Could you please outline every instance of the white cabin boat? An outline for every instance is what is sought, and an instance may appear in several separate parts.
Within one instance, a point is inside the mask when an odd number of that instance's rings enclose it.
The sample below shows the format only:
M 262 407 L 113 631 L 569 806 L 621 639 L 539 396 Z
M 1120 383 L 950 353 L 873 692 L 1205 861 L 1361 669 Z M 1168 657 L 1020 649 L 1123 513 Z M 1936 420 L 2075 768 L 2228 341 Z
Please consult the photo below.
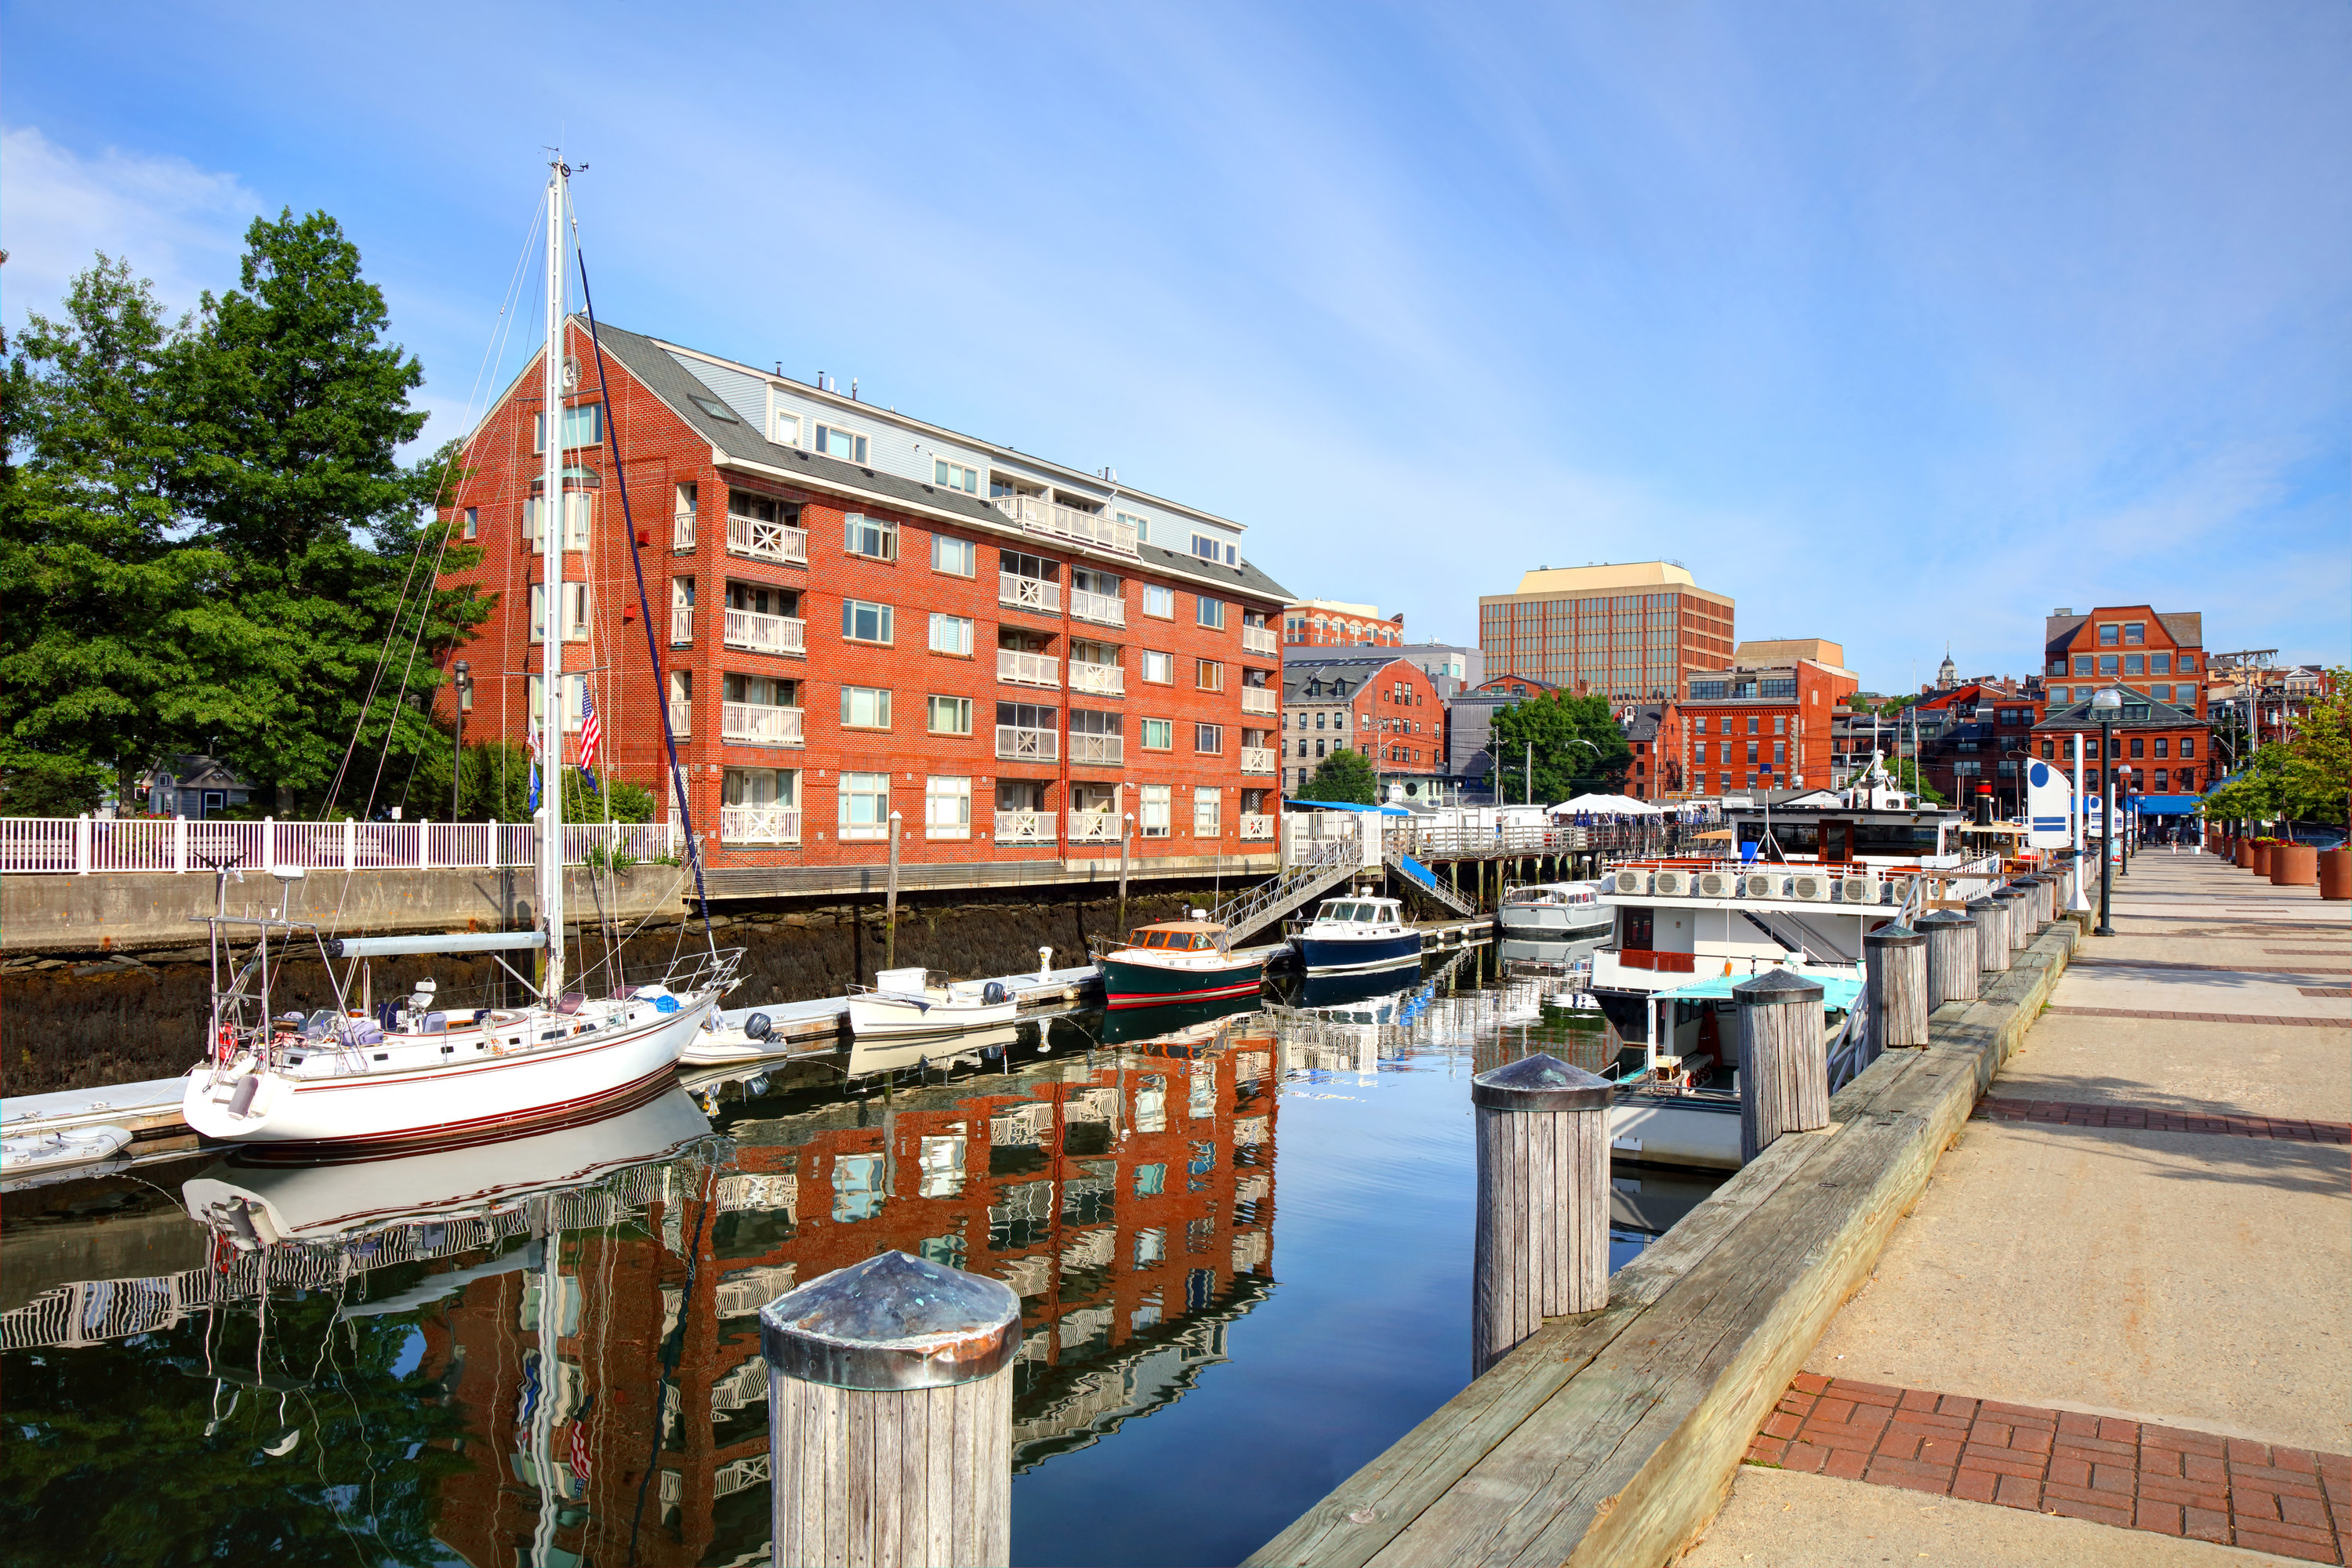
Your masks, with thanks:
M 847 1009 L 854 1038 L 944 1036 L 1010 1023 L 1017 1016 L 1017 998 L 1003 982 L 935 983 L 929 972 L 919 966 L 877 971 L 874 986 L 850 985 L 847 994 Z
M 1613 913 L 1601 902 L 1601 884 L 1592 880 L 1507 885 L 1495 914 L 1496 925 L 1505 937 L 1571 942 L 1610 930 Z

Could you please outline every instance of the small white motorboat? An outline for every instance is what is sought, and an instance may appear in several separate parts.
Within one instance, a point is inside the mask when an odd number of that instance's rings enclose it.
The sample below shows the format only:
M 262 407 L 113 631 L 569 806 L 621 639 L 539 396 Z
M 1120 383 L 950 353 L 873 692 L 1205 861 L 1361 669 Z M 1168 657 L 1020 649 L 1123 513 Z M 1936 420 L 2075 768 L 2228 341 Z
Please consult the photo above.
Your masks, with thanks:
M 849 986 L 847 1003 L 854 1038 L 946 1035 L 1013 1022 L 1017 1016 L 1017 999 L 1002 981 L 933 984 L 929 971 L 911 967 L 878 971 L 873 987 Z
M 132 1132 L 118 1125 L 105 1124 L 59 1129 L 52 1131 L 25 1131 L 0 1138 L 0 1181 L 15 1183 L 21 1179 L 90 1165 L 111 1159 L 131 1142 Z
M 772 1022 L 766 1013 L 752 1010 L 730 1025 L 715 1009 L 694 1037 L 681 1049 L 679 1059 L 683 1066 L 714 1066 L 756 1061 L 782 1054 L 787 1047 L 774 1037 Z

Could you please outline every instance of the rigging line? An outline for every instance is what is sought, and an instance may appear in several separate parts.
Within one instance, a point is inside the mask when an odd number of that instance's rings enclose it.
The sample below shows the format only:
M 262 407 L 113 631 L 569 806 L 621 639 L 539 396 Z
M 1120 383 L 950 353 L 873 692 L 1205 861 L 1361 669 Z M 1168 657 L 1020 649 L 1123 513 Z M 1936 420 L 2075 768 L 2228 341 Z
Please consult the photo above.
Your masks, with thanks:
M 637 592 L 655 689 L 655 707 L 661 720 L 670 773 L 671 789 L 685 836 L 686 854 L 694 872 L 697 890 L 709 951 L 716 957 L 715 933 L 711 926 L 699 840 L 695 834 L 674 731 L 668 715 L 667 676 L 654 631 L 642 563 L 630 509 L 625 466 L 618 441 L 617 422 L 613 415 L 605 366 L 584 259 L 575 231 L 574 255 L 583 284 L 583 305 L 597 367 L 599 395 L 605 407 L 604 424 L 610 445 Z
M 377 693 L 405 604 L 409 584 L 413 578 L 415 555 L 421 553 L 422 540 L 412 556 L 409 576 L 404 578 L 402 592 L 385 635 L 384 642 L 350 743 L 332 780 L 326 799 L 326 808 L 331 808 L 340 794 L 364 729 L 366 718 Z M 516 299 L 538 222 L 538 214 L 545 207 L 542 196 L 526 230 L 523 247 L 500 307 L 499 322 L 492 327 L 489 347 L 486 349 L 485 364 L 488 363 L 512 326 L 511 302 Z M 469 389 L 467 409 L 470 412 L 479 393 L 484 370 L 478 368 L 474 388 Z

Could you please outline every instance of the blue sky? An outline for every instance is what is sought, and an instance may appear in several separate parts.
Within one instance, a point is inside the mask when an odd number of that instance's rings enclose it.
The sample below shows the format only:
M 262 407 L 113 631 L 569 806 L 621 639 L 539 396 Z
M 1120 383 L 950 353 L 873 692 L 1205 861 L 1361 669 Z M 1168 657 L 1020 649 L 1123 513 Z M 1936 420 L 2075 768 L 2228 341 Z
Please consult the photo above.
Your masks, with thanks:
M 6 321 L 47 306 L 94 247 L 129 255 L 174 305 L 232 282 L 241 229 L 256 212 L 323 207 L 344 222 L 427 373 L 435 437 L 462 429 L 555 141 L 590 166 L 576 193 L 601 310 L 614 322 L 808 376 L 824 368 L 877 401 L 1217 510 L 1250 525 L 1249 552 L 1295 592 L 1402 608 L 1416 636 L 1472 639 L 1477 594 L 1509 590 L 1526 567 L 1667 555 L 1737 599 L 1741 635 L 1834 637 L 1873 689 L 1901 690 L 1952 647 L 1964 672 L 2029 673 L 2050 607 L 2120 602 L 2205 611 L 2208 644 L 2342 661 L 2352 628 L 2352 9 L 2334 3 L 1872 5 L 652 7 L 58 6 L 8 0 L 0 204 Z

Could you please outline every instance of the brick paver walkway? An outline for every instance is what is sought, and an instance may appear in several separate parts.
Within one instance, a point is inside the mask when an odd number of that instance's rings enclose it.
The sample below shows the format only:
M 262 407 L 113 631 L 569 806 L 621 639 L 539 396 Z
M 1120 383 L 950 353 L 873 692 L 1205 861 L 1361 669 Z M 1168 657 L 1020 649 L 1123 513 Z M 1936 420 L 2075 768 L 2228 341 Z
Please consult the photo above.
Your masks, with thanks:
M 2352 1026 L 2352 1022 L 2340 1018 L 2314 1018 L 2249 1014 L 2231 1014 L 2131 1008 L 2067 1005 L 2051 1005 L 2043 1010 L 2050 1015 L 2168 1020 L 2172 1021 L 2269 1026 L 2293 1026 L 2338 1028 Z
M 2345 1563 L 2352 1539 L 2352 1456 L 2317 1453 L 2152 1424 L 1800 1373 L 1751 1445 L 1747 1461 L 2240 1546 L 2320 1563 Z
M 2186 1112 L 2168 1108 L 2050 1100 L 2029 1100 L 1989 1097 L 1979 1101 L 1975 1113 L 1979 1118 L 2107 1129 L 2136 1129 L 2352 1145 L 2352 1124 L 2288 1119 Z
M 2310 966 L 2207 963 L 2148 959 L 2076 957 L 2070 959 L 2070 967 L 2188 972 L 2270 975 L 2352 974 L 2352 968 Z M 2328 956 L 2345 956 L 2338 952 Z

